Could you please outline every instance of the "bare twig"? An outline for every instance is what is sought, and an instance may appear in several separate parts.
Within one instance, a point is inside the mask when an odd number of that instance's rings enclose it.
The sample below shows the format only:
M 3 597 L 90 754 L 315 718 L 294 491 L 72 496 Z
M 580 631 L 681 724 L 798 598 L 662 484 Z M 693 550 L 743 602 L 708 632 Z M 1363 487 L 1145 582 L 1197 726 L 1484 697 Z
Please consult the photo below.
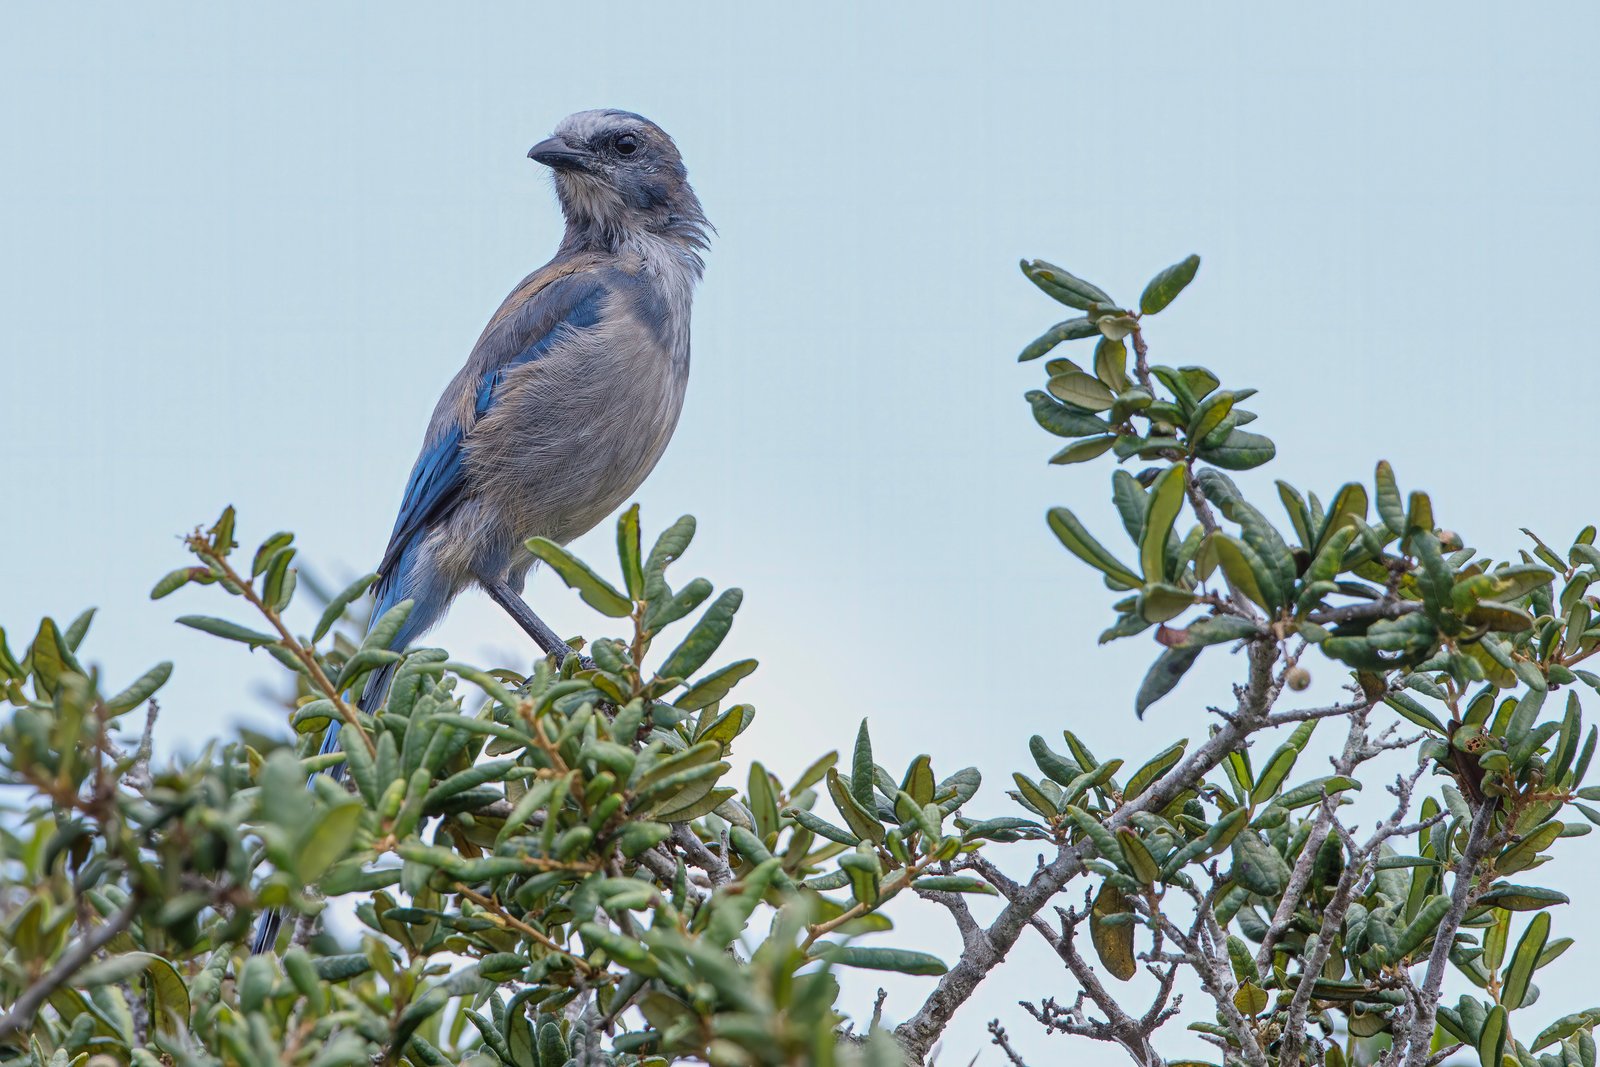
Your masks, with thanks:
M 1085 914 L 1057 908 L 1062 923 L 1059 934 L 1037 914 L 1028 922 L 1047 942 L 1067 966 L 1083 992 L 1106 1017 L 1104 1024 L 1086 1019 L 1072 1027 L 1071 1032 L 1121 1045 L 1141 1067 L 1158 1067 L 1163 1061 L 1150 1042 L 1152 1033 L 1171 1016 L 1160 1009 L 1140 1019 L 1130 1015 L 1107 990 L 1093 967 L 1086 962 L 1076 948 L 1075 933 Z M 1044 1004 L 1039 1012 L 1029 1012 L 1055 1030 L 1061 1028 L 1046 1021 L 1050 1016 Z
M 1021 1056 L 1009 1043 L 1007 1032 L 1000 1024 L 998 1018 L 988 1023 L 988 1030 L 992 1037 L 992 1043 L 999 1047 L 1013 1067 L 1027 1067 L 1026 1063 Z

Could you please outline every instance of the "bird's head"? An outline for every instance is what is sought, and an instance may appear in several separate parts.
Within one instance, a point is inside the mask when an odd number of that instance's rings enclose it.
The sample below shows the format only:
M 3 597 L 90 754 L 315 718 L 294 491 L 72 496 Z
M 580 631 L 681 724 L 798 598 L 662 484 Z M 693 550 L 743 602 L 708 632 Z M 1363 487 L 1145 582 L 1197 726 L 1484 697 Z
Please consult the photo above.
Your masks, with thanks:
M 678 241 L 690 248 L 706 248 L 709 224 L 687 179 L 687 171 L 672 139 L 654 123 L 632 112 L 606 109 L 580 112 L 562 120 L 551 137 L 532 147 L 528 157 L 551 168 L 571 237 L 594 240 L 614 248 L 633 234 L 647 233 Z

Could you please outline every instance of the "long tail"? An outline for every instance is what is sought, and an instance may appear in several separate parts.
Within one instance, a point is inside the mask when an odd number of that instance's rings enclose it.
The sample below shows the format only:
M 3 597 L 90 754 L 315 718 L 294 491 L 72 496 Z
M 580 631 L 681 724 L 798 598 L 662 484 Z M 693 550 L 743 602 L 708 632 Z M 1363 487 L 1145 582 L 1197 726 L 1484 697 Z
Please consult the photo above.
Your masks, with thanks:
M 397 665 L 389 664 L 370 674 L 356 706 L 361 710 L 375 710 L 383 705 Z M 249 950 L 253 956 L 272 950 L 279 935 L 282 918 L 279 909 L 273 908 L 262 912 Z M 404 648 L 411 638 L 431 625 L 432 619 L 421 610 L 424 605 L 418 604 L 394 641 L 395 647 Z M 371 621 L 375 621 L 400 601 L 400 582 L 386 580 L 380 583 Z M 321 755 L 340 751 L 340 734 L 343 724 L 336 720 L 329 723 L 320 750 Z M 343 781 L 348 766 L 341 761 L 323 772 L 337 781 Z M 316 777 L 315 773 L 307 780 L 307 789 L 312 788 Z

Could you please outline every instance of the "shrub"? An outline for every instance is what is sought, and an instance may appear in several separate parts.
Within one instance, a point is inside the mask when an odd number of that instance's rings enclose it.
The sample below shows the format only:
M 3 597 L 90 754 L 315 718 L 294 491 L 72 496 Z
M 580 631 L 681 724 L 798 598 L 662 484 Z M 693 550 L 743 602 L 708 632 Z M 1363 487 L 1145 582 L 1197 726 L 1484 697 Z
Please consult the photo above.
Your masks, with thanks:
M 1204 655 L 1237 655 L 1241 676 L 1227 707 L 1169 715 L 1194 735 L 1141 758 L 1098 758 L 1068 729 L 1058 743 L 1033 735 L 1003 800 L 970 769 L 880 765 L 868 729 L 788 782 L 756 762 L 736 781 L 728 757 L 755 714 L 731 695 L 756 662 L 713 663 L 742 595 L 676 576 L 695 529 L 686 516 L 647 542 L 636 507 L 617 522 L 617 564 L 597 570 L 548 541 L 530 547 L 605 620 L 579 655 L 541 661 L 530 674 L 458 663 L 438 649 L 389 650 L 409 604 L 362 625 L 368 576 L 330 597 L 313 632 L 296 635 L 283 619 L 298 590 L 293 537 L 278 533 L 242 556 L 231 509 L 186 542 L 194 561 L 157 582 L 157 598 L 190 584 L 215 587 L 234 617 L 183 616 L 181 623 L 267 652 L 293 679 L 292 745 L 241 736 L 181 763 L 154 760 L 149 734 L 167 663 L 118 690 L 86 662 L 90 612 L 63 628 L 47 618 L 18 658 L 0 637 L 0 690 L 12 710 L 0 736 L 0 762 L 13 804 L 4 820 L 0 1051 L 13 1064 L 388 1064 L 553 1067 L 569 1063 L 880 1064 L 927 1061 L 949 1022 L 1022 937 L 1040 937 L 1062 960 L 1067 1003 L 1047 997 L 1024 1007 L 1049 1033 L 1117 1044 L 1139 1064 L 1156 1067 L 1162 1027 L 1185 1022 L 1228 1064 L 1434 1064 L 1459 1051 L 1489 1067 L 1595 1067 L 1594 1012 L 1538 1019 L 1535 973 L 1573 944 L 1551 930 L 1560 894 L 1526 880 L 1599 815 L 1582 783 L 1597 744 L 1577 692 L 1600 681 L 1580 666 L 1600 645 L 1589 586 L 1600 570 L 1593 526 L 1561 554 L 1539 540 L 1515 561 L 1484 560 L 1438 522 L 1426 493 L 1403 494 L 1388 463 L 1321 498 L 1277 482 L 1287 525 L 1276 525 L 1226 474 L 1272 461 L 1273 442 L 1251 429 L 1250 389 L 1224 389 L 1211 370 L 1150 364 L 1145 329 L 1197 273 L 1193 256 L 1156 276 L 1133 309 L 1050 263 L 1024 262 L 1027 278 L 1080 315 L 1055 325 L 1021 354 L 1037 360 L 1073 339 L 1094 343 L 1081 361 L 1049 358 L 1047 389 L 1027 394 L 1036 421 L 1068 442 L 1052 462 L 1118 461 L 1110 489 L 1131 549 L 1113 552 L 1067 507 L 1049 511 L 1049 528 L 1116 596 L 1103 640 L 1152 639 L 1157 653 L 1132 702 L 1142 716 Z M 875 1016 L 846 1025 L 835 972 L 844 967 L 917 975 L 921 1005 L 892 1031 Z M 947 909 L 964 949 L 948 962 L 898 941 L 888 916 L 911 896 Z M 1348 674 L 1348 694 L 1330 705 L 1296 706 L 1313 666 Z M 1376 789 L 1373 760 L 1404 763 L 1375 819 L 1352 813 L 1351 796 Z M 249 929 L 267 907 L 287 914 L 275 954 L 248 956 Z M 1341 735 L 1329 774 L 1311 773 L 1300 758 L 1316 729 Z M 354 701 L 370 671 L 392 667 L 395 681 L 380 709 Z M 360 936 L 341 943 L 318 920 L 332 904 L 354 911 Z M 345 754 L 316 754 L 328 723 L 342 722 Z M 1187 975 L 1205 996 L 1182 1010 L 1172 990 Z M 998 1020 L 989 1029 L 1003 1056 L 1023 1062 Z M 348 759 L 348 784 L 307 776 Z

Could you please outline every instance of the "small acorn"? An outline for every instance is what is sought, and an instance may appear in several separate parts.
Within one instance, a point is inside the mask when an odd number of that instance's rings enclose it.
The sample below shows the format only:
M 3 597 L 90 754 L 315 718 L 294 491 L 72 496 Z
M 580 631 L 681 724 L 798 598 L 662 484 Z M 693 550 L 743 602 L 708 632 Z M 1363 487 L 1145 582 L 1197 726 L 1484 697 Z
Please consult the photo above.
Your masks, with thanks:
M 1302 691 L 1308 688 L 1311 683 L 1311 673 L 1301 666 L 1294 666 L 1287 671 L 1285 678 L 1286 683 L 1291 690 Z

